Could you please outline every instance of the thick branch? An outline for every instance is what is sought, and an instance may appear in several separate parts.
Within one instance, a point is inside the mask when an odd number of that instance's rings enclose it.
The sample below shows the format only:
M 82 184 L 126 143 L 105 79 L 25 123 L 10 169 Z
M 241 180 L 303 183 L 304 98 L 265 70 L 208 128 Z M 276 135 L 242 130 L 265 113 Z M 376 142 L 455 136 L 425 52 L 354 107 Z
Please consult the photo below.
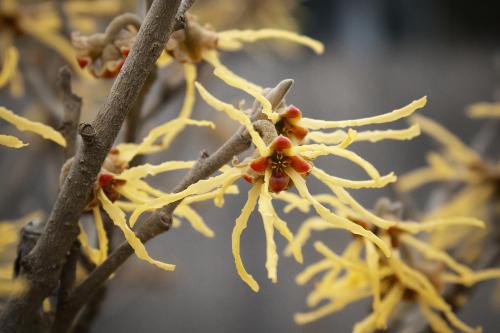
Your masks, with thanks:
M 64 263 L 66 255 L 78 234 L 78 219 L 86 204 L 92 187 L 103 162 L 120 129 L 129 110 L 135 101 L 155 62 L 159 56 L 172 30 L 180 0 L 156 0 L 147 15 L 129 56 L 114 83 L 106 102 L 97 115 L 92 125 L 95 133 L 91 144 L 85 144 L 80 147 L 68 176 L 61 189 L 43 233 L 32 252 L 24 258 L 21 264 L 30 283 L 30 288 L 20 296 L 10 299 L 0 317 L 0 332 L 15 332 L 34 316 L 36 310 L 44 299 L 57 284 L 61 268 Z
M 100 265 L 96 268 L 84 282 L 76 288 L 71 298 L 65 306 L 65 310 L 57 314 L 54 328 L 63 331 L 70 325 L 72 320 L 91 297 L 107 280 L 134 252 L 128 243 L 124 242 Z M 235 134 L 210 156 L 203 154 L 197 163 L 186 175 L 172 192 L 179 192 L 200 180 L 208 177 L 217 171 L 224 165 L 232 160 L 234 156 L 238 155 L 250 147 L 251 139 L 248 133 L 244 128 L 240 128 Z M 136 232 L 137 237 L 144 243 L 169 229 L 172 221 L 172 214 L 182 200 L 178 200 L 165 206 L 151 214 L 140 226 Z M 266 96 L 274 107 L 278 106 L 283 101 L 284 97 L 293 84 L 293 80 L 284 80 Z M 257 130 L 266 128 L 261 117 L 260 109 L 255 109 L 252 117 L 256 124 Z M 274 128 L 272 124 L 266 121 L 270 126 Z
M 62 124 L 60 130 L 66 140 L 67 145 L 66 148 L 66 159 L 74 156 L 76 150 L 77 134 L 78 125 L 80 118 L 82 103 L 81 98 L 72 92 L 71 83 L 71 72 L 68 66 L 64 66 L 59 71 L 59 79 L 58 84 L 62 94 L 63 114 Z

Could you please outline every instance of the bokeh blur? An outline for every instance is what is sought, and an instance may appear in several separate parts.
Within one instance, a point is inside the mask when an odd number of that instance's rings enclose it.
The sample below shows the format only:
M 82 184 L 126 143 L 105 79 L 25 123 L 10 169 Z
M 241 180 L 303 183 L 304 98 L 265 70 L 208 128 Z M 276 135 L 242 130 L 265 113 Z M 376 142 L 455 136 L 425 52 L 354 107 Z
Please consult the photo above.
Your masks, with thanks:
M 229 54 L 223 58 L 227 66 L 251 81 L 266 86 L 272 86 L 284 78 L 293 78 L 296 82 L 286 101 L 299 107 L 307 116 L 325 119 L 347 119 L 379 114 L 402 106 L 426 94 L 429 100 L 423 114 L 437 120 L 470 144 L 488 124 L 480 120 L 470 120 L 465 114 L 465 108 L 474 102 L 500 100 L 500 2 L 491 0 L 473 2 L 462 0 L 307 0 L 303 1 L 278 1 L 293 4 L 290 13 L 301 31 L 324 42 L 326 53 L 318 57 L 309 51 L 268 43 L 257 44 L 242 52 Z M 266 279 L 264 232 L 260 218 L 255 211 L 242 238 L 242 254 L 247 269 L 260 283 L 261 291 L 255 294 L 237 276 L 231 251 L 231 232 L 246 197 L 228 197 L 222 209 L 207 203 L 196 207 L 217 235 L 212 240 L 196 233 L 186 224 L 147 243 L 152 256 L 178 265 L 174 273 L 165 273 L 132 257 L 110 281 L 106 298 L 91 332 L 315 332 L 350 332 L 353 324 L 369 312 L 369 303 L 359 303 L 311 324 L 299 326 L 293 322 L 293 313 L 306 310 L 305 297 L 310 288 L 297 286 L 293 278 L 304 268 L 288 257 L 280 256 L 277 285 Z M 62 157 L 48 152 L 47 144 L 33 139 L 30 156 L 26 158 L 27 151 L 0 150 L 0 217 L 13 218 L 37 209 L 49 210 L 57 192 L 58 170 Z M 215 119 L 218 129 L 215 133 L 207 129 L 188 129 L 178 137 L 169 151 L 148 158 L 152 163 L 173 159 L 194 159 L 203 148 L 213 152 L 237 127 L 198 99 L 194 119 Z M 433 142 L 424 136 L 408 142 L 359 143 L 354 149 L 384 172 L 392 171 L 401 174 L 424 164 L 424 153 L 433 147 Z M 482 282 L 473 292 L 469 302 L 459 313 L 461 318 L 473 326 L 481 324 L 486 332 L 497 332 L 500 326 L 499 308 L 494 308 L 492 296 L 495 282 Z M 219 98 L 236 103 L 245 96 L 203 74 L 201 79 Z M 369 207 L 381 196 L 397 197 L 389 186 L 381 190 L 354 190 L 353 195 Z M 342 249 L 351 236 L 339 231 L 327 231 L 313 236 L 325 241 L 335 249 Z M 320 166 L 340 176 L 360 176 L 348 164 L 330 160 L 320 162 Z M 157 122 L 172 118 L 180 107 L 182 95 L 142 129 L 144 134 Z M 158 187 L 167 190 L 173 187 L 181 173 L 158 177 Z M 413 197 L 415 209 L 425 209 L 429 191 L 420 191 Z M 284 217 L 293 231 L 303 219 L 304 215 L 292 213 Z M 247 13 L 265 5 L 266 1 L 244 1 Z M 318 255 L 308 246 L 305 252 L 305 262 L 317 261 Z M 492 144 L 491 156 L 498 159 L 498 146 Z M 285 242 L 277 236 L 278 251 L 284 250 Z M 198 0 L 198 6 L 210 7 L 210 0 Z M 275 19 L 267 14 L 258 27 Z M 216 18 L 223 13 L 213 12 L 206 16 Z M 238 29 L 240 20 L 235 20 L 230 27 Z M 231 3 L 234 7 L 240 0 L 222 0 Z M 241 183 L 241 192 L 245 193 L 248 185 Z

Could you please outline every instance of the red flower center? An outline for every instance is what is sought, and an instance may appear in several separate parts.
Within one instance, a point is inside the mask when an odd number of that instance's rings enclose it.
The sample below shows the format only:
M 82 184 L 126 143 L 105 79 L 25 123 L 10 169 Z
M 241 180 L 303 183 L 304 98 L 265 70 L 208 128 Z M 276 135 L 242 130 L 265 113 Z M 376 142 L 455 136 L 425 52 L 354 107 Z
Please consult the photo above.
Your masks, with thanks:
M 311 168 L 310 164 L 299 156 L 289 156 L 289 149 L 292 148 L 292 142 L 286 137 L 280 134 L 272 143 L 270 147 L 271 151 L 271 155 L 266 157 L 257 158 L 250 163 L 250 169 L 259 176 L 263 176 L 269 167 L 271 171 L 271 176 L 269 180 L 269 191 L 276 193 L 283 191 L 292 185 L 286 171 L 290 167 L 301 174 L 307 174 Z M 255 179 L 248 174 L 245 174 L 243 177 L 252 184 Z

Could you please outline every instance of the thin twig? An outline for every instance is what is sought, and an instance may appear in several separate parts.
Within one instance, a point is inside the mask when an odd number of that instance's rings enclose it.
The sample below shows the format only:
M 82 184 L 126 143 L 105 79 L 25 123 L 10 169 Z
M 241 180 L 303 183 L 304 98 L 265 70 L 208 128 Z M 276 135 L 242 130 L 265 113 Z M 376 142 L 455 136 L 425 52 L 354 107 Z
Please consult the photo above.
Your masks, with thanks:
M 58 312 L 55 321 L 54 327 L 63 332 L 70 326 L 73 319 L 92 296 L 108 279 L 134 252 L 129 243 L 124 242 L 76 288 L 74 293 L 66 304 L 64 311 Z M 215 152 L 209 156 L 204 152 L 197 163 L 174 189 L 173 193 L 179 192 L 200 180 L 208 177 L 245 150 L 249 148 L 251 144 L 250 136 L 244 128 L 241 128 Z M 182 200 L 178 200 L 155 211 L 141 224 L 136 232 L 137 237 L 144 243 L 158 235 L 169 230 L 172 220 L 172 214 Z M 293 80 L 284 80 L 275 88 L 269 92 L 266 96 L 274 107 L 280 104 L 291 87 Z M 266 125 L 275 131 L 273 124 L 266 120 L 262 121 L 263 115 L 259 109 L 254 110 L 252 117 L 257 130 L 268 131 L 263 129 Z
M 82 99 L 72 92 L 71 83 L 71 72 L 68 66 L 64 66 L 59 71 L 59 79 L 58 84 L 62 94 L 63 112 L 62 124 L 60 130 L 66 140 L 67 145 L 66 148 L 66 159 L 74 156 L 76 150 L 77 134 L 78 125 L 80 118 L 82 103 Z
M 114 83 L 106 102 L 98 113 L 93 123 L 80 128 L 85 143 L 79 148 L 68 176 L 61 189 L 42 235 L 31 253 L 24 257 L 21 263 L 30 287 L 21 295 L 11 297 L 0 315 L 0 332 L 14 332 L 20 330 L 23 324 L 31 321 L 42 302 L 56 285 L 67 254 L 78 234 L 78 220 L 87 202 L 92 187 L 103 162 L 121 127 L 129 110 L 135 101 L 171 33 L 181 0 L 155 0 L 140 29 L 133 47 Z

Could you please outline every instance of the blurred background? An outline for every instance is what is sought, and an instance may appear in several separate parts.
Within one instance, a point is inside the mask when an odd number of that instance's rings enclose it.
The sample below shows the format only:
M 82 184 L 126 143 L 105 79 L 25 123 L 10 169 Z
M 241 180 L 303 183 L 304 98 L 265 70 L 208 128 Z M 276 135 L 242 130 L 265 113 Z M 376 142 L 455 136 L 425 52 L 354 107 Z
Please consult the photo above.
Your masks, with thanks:
M 198 0 L 194 10 L 202 11 L 216 3 L 223 3 L 219 10 L 233 6 L 244 9 L 244 15 L 270 7 L 259 20 L 247 22 L 241 18 L 229 23 L 217 22 L 222 13 L 214 10 L 205 16 L 213 18 L 215 27 L 231 28 L 277 26 L 294 27 L 326 44 L 326 53 L 318 57 L 309 51 L 268 43 L 259 43 L 242 52 L 223 55 L 226 65 L 251 81 L 266 86 L 273 86 L 283 78 L 293 78 L 296 82 L 286 101 L 297 106 L 309 117 L 340 120 L 379 114 L 401 107 L 426 94 L 429 101 L 423 112 L 471 143 L 484 128 L 485 122 L 467 118 L 464 111 L 467 106 L 478 101 L 500 100 L 500 2 L 491 0 L 473 2 L 462 0 L 329 0 L 282 1 Z M 278 270 L 278 284 L 273 284 L 266 278 L 264 232 L 260 217 L 255 211 L 242 238 L 242 255 L 247 269 L 259 282 L 262 291 L 254 293 L 237 277 L 231 251 L 231 230 L 246 198 L 247 184 L 240 182 L 243 195 L 227 198 L 223 209 L 207 203 L 196 207 L 217 235 L 211 240 L 193 231 L 187 223 L 151 241 L 148 248 L 152 256 L 177 265 L 175 273 L 165 273 L 132 257 L 109 282 L 106 299 L 91 332 L 350 332 L 353 324 L 369 313 L 369 303 L 360 303 L 311 324 L 299 326 L 293 322 L 293 313 L 306 310 L 305 298 L 312 286 L 298 287 L 293 280 L 304 267 L 281 255 Z M 13 218 L 37 209 L 49 211 L 57 193 L 58 171 L 63 156 L 47 152 L 54 147 L 33 138 L 31 146 L 32 152 L 28 159 L 23 151 L 0 149 L 0 217 Z M 218 128 L 216 135 L 208 129 L 187 129 L 178 137 L 169 151 L 148 158 L 150 162 L 158 162 L 170 159 L 195 159 L 202 148 L 213 152 L 237 127 L 198 99 L 194 119 L 214 119 Z M 420 137 L 409 142 L 383 142 L 375 144 L 356 144 L 354 149 L 385 173 L 391 171 L 402 174 L 424 164 L 424 153 L 435 146 L 427 137 Z M 497 332 L 500 324 L 499 309 L 493 306 L 494 282 L 485 282 L 475 289 L 467 306 L 460 311 L 460 317 L 472 326 L 481 324 L 486 332 Z M 221 99 L 236 103 L 244 96 L 203 74 L 200 79 Z M 352 194 L 369 208 L 381 196 L 396 197 L 390 187 L 382 190 L 358 190 Z M 320 161 L 320 166 L 340 176 L 358 177 L 360 173 L 342 161 L 330 160 Z M 351 236 L 339 232 L 327 231 L 313 236 L 341 250 Z M 172 118 L 182 102 L 182 93 L 169 107 L 144 126 L 144 134 L 156 123 Z M 158 177 L 158 188 L 171 189 L 181 173 Z M 304 215 L 292 213 L 283 217 L 294 231 L 304 219 Z M 428 191 L 418 191 L 415 206 L 424 208 Z M 305 252 L 305 262 L 314 262 L 320 257 L 308 246 Z M 0 95 L 3 103 L 22 106 L 24 102 Z M 284 249 L 285 242 L 276 234 L 279 252 Z M 91 120 L 93 111 L 89 110 L 82 116 Z M 273 12 L 272 6 L 284 6 L 282 11 Z M 77 93 L 85 94 L 84 87 L 77 87 Z M 318 193 L 326 189 L 317 186 Z

